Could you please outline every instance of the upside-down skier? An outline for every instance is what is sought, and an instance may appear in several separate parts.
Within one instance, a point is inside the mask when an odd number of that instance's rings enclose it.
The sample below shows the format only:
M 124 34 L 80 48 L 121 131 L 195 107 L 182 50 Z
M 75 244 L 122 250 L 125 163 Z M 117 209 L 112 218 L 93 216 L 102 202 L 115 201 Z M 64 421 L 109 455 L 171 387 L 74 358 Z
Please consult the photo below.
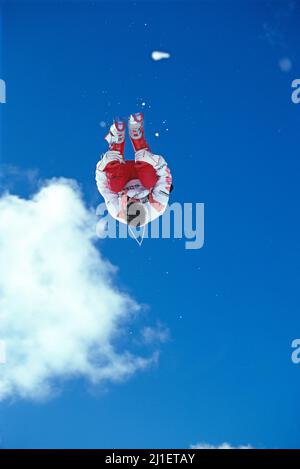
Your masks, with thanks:
M 142 112 L 130 115 L 128 122 L 129 135 L 135 154 L 135 160 L 124 160 L 124 153 L 126 122 L 116 118 L 105 138 L 109 145 L 109 149 L 98 163 L 96 170 L 96 180 L 98 189 L 105 201 L 108 210 L 112 217 L 133 227 L 140 227 L 162 215 L 168 205 L 169 195 L 172 188 L 172 177 L 166 162 L 162 156 L 152 153 L 145 137 L 144 130 L 144 120 Z

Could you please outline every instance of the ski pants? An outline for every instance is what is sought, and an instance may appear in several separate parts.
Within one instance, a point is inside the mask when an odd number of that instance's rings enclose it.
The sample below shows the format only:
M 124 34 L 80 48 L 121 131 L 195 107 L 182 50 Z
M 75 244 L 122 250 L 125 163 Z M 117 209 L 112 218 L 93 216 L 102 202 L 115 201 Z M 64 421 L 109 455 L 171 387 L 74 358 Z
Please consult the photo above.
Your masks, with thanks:
M 104 170 L 106 174 L 108 185 L 111 191 L 118 193 L 123 190 L 125 186 L 130 180 L 135 179 L 139 179 L 141 183 L 146 189 L 150 189 L 154 187 L 158 179 L 156 172 L 152 165 L 148 163 L 144 162 L 136 162 L 132 160 L 127 160 L 125 164 L 118 161 L 113 161 L 108 164 Z

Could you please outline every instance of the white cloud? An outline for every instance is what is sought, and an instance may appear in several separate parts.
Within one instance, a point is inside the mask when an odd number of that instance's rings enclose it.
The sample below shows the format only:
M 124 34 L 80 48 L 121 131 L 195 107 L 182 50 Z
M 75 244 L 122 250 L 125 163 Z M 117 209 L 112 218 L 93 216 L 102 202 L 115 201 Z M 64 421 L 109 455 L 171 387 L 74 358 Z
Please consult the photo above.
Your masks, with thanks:
M 6 363 L 0 366 L 0 399 L 17 396 L 25 398 L 43 398 L 49 395 L 57 378 L 85 377 L 93 383 L 109 380 L 116 381 L 126 378 L 136 371 L 149 365 L 156 357 L 144 358 L 125 351 L 116 351 L 116 340 L 122 332 L 122 325 L 137 313 L 139 306 L 130 298 L 118 289 L 113 275 L 116 269 L 104 259 L 94 245 L 96 220 L 94 215 L 85 206 L 75 182 L 63 179 L 50 180 L 32 199 L 23 199 L 7 193 L 0 197 L 0 340 L 5 340 Z
M 148 326 L 143 328 L 142 332 L 142 336 L 145 343 L 149 344 L 154 343 L 163 343 L 168 341 L 170 337 L 170 333 L 168 328 L 159 323 L 155 326 L 157 327 L 152 327 Z
M 190 448 L 193 449 L 252 449 L 252 447 L 250 445 L 234 447 L 232 446 L 228 443 L 225 442 L 218 446 L 211 445 L 206 443 L 198 443 L 194 445 L 190 445 Z
M 18 184 L 22 184 L 27 186 L 30 188 L 36 187 L 39 179 L 39 173 L 37 169 L 28 169 L 20 168 L 16 166 L 8 164 L 0 164 L 0 182 L 2 191 L 5 190 L 12 190 Z
M 165 52 L 157 51 L 153 51 L 151 55 L 153 60 L 156 61 L 163 60 L 161 59 L 166 59 L 170 58 L 170 54 Z

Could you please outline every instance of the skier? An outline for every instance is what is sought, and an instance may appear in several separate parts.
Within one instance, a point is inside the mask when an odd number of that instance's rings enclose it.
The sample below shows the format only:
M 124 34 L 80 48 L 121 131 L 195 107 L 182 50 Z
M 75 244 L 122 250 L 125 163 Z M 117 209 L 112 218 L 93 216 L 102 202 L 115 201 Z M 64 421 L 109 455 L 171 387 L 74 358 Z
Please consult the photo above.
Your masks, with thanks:
M 144 129 L 144 118 L 142 113 L 131 114 L 128 121 L 129 134 L 135 153 L 135 160 L 124 160 L 125 133 L 125 120 L 115 119 L 105 139 L 109 145 L 109 149 L 98 163 L 96 170 L 96 180 L 98 189 L 105 201 L 108 210 L 112 217 L 123 223 L 127 223 L 130 227 L 140 227 L 162 215 L 168 205 L 169 195 L 172 189 L 172 177 L 166 162 L 163 157 L 152 153 L 145 138 Z

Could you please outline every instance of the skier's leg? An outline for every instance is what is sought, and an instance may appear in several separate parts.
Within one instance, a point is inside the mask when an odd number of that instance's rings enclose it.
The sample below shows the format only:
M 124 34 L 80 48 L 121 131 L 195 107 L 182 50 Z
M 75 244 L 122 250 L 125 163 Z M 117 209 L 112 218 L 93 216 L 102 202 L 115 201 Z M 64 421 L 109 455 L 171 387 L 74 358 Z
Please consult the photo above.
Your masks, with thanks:
M 144 118 L 142 113 L 137 113 L 130 115 L 128 124 L 129 134 L 135 153 L 139 150 L 146 149 L 150 150 L 150 148 L 146 140 L 144 130 Z
M 111 126 L 109 131 L 105 138 L 109 145 L 109 150 L 103 156 L 97 166 L 98 171 L 104 172 L 106 176 L 107 184 L 110 190 L 114 192 L 120 192 L 123 188 L 127 181 L 126 178 L 125 162 L 124 157 L 125 135 L 125 129 L 126 125 L 124 120 L 116 118 L 115 117 L 114 122 Z
M 125 135 L 126 122 L 120 118 L 116 118 L 115 117 L 114 122 L 111 126 L 109 131 L 105 138 L 109 145 L 109 150 L 111 151 L 115 151 L 119 152 L 122 157 L 124 157 Z
M 150 189 L 155 186 L 156 183 L 158 179 L 156 172 L 152 165 L 146 162 L 138 161 L 136 161 L 135 166 L 136 172 L 141 183 L 146 189 Z
M 125 181 L 125 176 L 124 171 L 123 169 L 125 165 L 117 161 L 113 161 L 108 164 L 104 171 L 107 177 L 107 181 L 109 189 L 114 192 L 118 193 L 122 190 L 126 182 Z
M 117 161 L 112 161 L 106 166 L 105 171 L 109 188 L 114 192 L 119 192 L 123 190 L 128 181 L 134 178 L 135 174 L 134 161 L 128 161 L 121 163 Z

